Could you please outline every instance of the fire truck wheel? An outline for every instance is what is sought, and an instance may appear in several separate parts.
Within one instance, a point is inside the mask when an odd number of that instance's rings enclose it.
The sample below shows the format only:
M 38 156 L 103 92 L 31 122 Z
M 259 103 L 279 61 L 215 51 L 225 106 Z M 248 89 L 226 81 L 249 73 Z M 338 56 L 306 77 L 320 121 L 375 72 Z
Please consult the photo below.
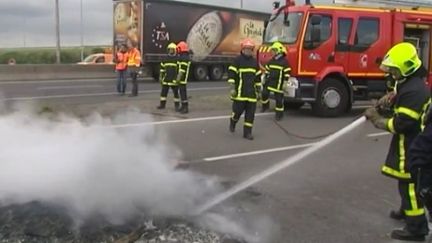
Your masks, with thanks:
M 349 94 L 347 89 L 345 85 L 340 81 L 336 79 L 332 78 L 327 78 L 321 82 L 319 86 L 316 101 L 312 106 L 315 114 L 319 116 L 328 117 L 335 117 L 340 115 L 347 111 L 349 104 Z
M 212 65 L 210 69 L 210 77 L 212 81 L 218 81 L 222 79 L 224 73 L 224 69 L 223 66 L 219 65 Z
M 204 65 L 196 65 L 193 70 L 193 72 L 195 80 L 200 81 L 205 81 L 207 79 L 208 73 L 208 67 Z

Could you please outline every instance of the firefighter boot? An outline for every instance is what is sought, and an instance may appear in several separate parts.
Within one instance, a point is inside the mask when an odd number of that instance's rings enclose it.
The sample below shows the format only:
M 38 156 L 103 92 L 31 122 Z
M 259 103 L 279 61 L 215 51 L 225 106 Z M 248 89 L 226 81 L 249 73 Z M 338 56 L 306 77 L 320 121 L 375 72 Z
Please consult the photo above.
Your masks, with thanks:
M 275 118 L 276 121 L 278 121 L 282 120 L 283 116 L 283 112 L 279 111 L 276 111 Z
M 244 126 L 244 130 L 243 137 L 248 140 L 252 140 L 255 138 L 252 135 L 252 127 L 246 126 Z
M 165 109 L 166 105 L 166 101 L 160 101 L 160 105 L 156 108 L 159 109 Z
M 187 114 L 189 112 L 188 109 L 188 103 L 183 103 L 181 108 L 179 112 L 182 114 Z
M 390 237 L 393 239 L 404 241 L 416 241 L 420 242 L 425 241 L 425 234 L 416 234 L 409 231 L 405 228 L 401 229 L 397 229 L 392 231 Z
M 262 113 L 266 112 L 269 108 L 269 102 L 265 103 L 263 103 L 261 109 L 261 111 Z
M 391 216 L 389 217 L 395 220 L 403 220 L 405 219 L 405 215 L 403 211 L 404 210 L 398 209 L 400 210 L 393 210 L 391 211 L 389 216 Z
M 175 111 L 178 112 L 180 111 L 180 103 L 179 102 L 175 102 L 174 104 L 175 108 Z
M 230 121 L 229 131 L 232 133 L 236 132 L 235 131 L 236 123 L 236 121 L 231 118 Z

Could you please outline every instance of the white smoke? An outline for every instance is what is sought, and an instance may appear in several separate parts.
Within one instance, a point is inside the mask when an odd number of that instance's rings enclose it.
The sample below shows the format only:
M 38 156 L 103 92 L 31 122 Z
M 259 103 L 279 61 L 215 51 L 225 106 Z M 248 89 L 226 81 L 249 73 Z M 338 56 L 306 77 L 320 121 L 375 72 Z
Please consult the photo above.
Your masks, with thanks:
M 120 224 L 133 217 L 145 213 L 161 216 L 184 216 L 219 190 L 215 179 L 182 170 L 176 170 L 171 162 L 178 157 L 178 151 L 168 144 L 155 128 L 150 125 L 118 129 L 110 127 L 114 122 L 151 121 L 148 116 L 135 112 L 125 112 L 116 116 L 112 119 L 107 119 L 95 114 L 84 119 L 78 119 L 67 115 L 42 116 L 28 109 L 19 108 L 17 111 L 0 116 L 0 202 L 1 206 L 37 201 L 55 204 L 66 207 L 73 218 L 77 220 L 84 220 L 93 215 L 103 216 L 112 223 Z

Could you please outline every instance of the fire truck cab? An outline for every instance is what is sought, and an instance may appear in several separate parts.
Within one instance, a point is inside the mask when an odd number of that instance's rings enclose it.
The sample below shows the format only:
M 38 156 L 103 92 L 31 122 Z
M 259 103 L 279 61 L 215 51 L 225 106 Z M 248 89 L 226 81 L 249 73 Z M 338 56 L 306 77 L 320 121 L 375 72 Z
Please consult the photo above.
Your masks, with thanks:
M 269 47 L 272 42 L 279 41 L 285 44 L 288 53 L 287 58 L 292 68 L 291 77 L 285 91 L 286 107 L 299 108 L 306 102 L 311 104 L 315 114 L 329 117 L 338 116 L 350 110 L 354 101 L 365 100 L 378 97 L 385 93 L 387 89 L 384 74 L 379 68 L 381 62 L 385 54 L 394 44 L 404 41 L 408 41 L 414 44 L 417 48 L 424 65 L 429 72 L 427 82 L 432 85 L 432 48 L 431 44 L 432 32 L 432 9 L 417 7 L 374 7 L 339 5 L 320 6 L 311 4 L 308 0 L 304 5 L 296 6 L 292 0 L 286 0 L 286 6 L 276 7 L 266 27 L 263 45 L 258 49 L 258 60 L 262 66 L 271 59 L 272 55 Z

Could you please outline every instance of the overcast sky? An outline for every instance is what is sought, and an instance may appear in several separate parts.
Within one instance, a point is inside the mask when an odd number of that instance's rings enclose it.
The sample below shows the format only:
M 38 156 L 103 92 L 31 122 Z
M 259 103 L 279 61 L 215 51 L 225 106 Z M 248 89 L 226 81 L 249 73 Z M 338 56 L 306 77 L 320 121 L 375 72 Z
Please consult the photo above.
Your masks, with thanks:
M 0 48 L 9 47 L 55 46 L 54 0 L 0 0 Z M 83 0 L 83 19 L 84 45 L 110 45 L 112 42 L 112 0 Z M 69 46 L 72 45 L 80 45 L 80 0 L 59 0 L 60 6 L 61 44 Z M 275 0 L 243 0 L 243 7 L 247 9 L 270 12 L 271 8 L 271 3 Z M 241 0 L 180 0 L 188 2 L 204 2 L 222 6 L 235 7 L 239 8 Z M 330 0 L 312 0 L 312 2 L 330 2 Z

